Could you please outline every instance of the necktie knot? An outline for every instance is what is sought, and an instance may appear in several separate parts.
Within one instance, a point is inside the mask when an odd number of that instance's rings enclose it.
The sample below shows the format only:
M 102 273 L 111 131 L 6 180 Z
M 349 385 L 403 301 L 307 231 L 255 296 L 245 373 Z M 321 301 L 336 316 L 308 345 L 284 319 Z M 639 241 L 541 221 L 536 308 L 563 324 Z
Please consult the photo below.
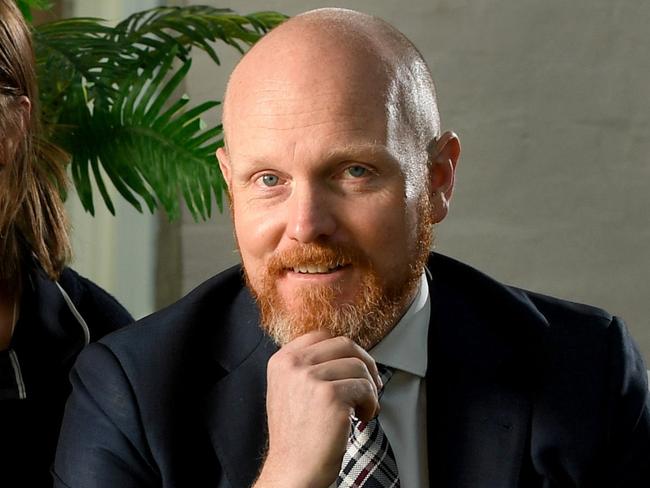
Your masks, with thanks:
M 386 385 L 391 378 L 393 374 L 394 370 L 391 368 L 385 365 L 378 363 L 377 364 L 377 368 L 381 379 L 383 384 Z
M 379 363 L 377 363 L 378 372 L 383 385 L 382 389 L 379 392 L 379 399 L 383 395 L 384 389 L 391 378 L 393 374 L 394 370 L 389 367 Z

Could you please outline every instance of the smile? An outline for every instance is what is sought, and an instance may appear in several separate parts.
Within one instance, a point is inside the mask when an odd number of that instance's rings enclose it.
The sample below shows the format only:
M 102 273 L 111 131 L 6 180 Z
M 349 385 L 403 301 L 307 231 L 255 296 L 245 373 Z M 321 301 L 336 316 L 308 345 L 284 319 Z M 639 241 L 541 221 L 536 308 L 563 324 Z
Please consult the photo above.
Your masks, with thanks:
M 294 273 L 305 274 L 326 274 L 331 273 L 340 269 L 348 265 L 337 264 L 333 266 L 321 265 L 311 265 L 299 266 L 291 268 Z

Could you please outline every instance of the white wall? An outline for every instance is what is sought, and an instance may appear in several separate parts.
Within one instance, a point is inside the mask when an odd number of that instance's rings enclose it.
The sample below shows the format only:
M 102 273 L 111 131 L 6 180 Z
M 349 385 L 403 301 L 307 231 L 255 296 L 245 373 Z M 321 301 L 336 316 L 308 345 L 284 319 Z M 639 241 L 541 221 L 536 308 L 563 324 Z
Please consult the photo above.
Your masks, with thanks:
M 364 0 L 341 2 L 324 1 L 242 0 L 235 2 L 207 2 L 219 7 L 229 6 L 242 13 L 271 9 L 293 14 L 318 6 L 345 6 L 380 15 L 403 31 L 422 51 L 431 66 L 438 86 L 443 127 L 459 132 L 464 149 L 458 173 L 457 189 L 451 214 L 440 230 L 439 250 L 473 264 L 505 282 L 582 302 L 597 304 L 623 316 L 650 360 L 649 296 L 650 258 L 650 62 L 650 3 L 639 0 L 576 0 L 570 3 L 562 0 L 413 0 L 406 2 Z M 186 218 L 183 224 L 183 286 L 186 291 L 228 264 L 238 261 L 227 216 L 218 216 L 211 223 L 195 224 Z M 198 55 L 187 87 L 194 97 L 221 98 L 225 80 L 237 56 L 224 56 L 223 67 L 217 68 Z

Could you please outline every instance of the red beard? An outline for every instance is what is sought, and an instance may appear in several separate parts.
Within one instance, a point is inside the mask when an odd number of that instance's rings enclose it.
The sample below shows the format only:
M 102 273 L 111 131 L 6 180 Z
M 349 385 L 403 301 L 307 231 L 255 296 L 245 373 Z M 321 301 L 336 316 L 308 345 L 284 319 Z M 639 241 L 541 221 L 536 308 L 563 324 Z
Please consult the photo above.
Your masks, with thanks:
M 258 290 L 254 289 L 247 277 L 248 285 L 257 301 L 260 310 L 262 326 L 277 344 L 281 346 L 306 333 L 316 330 L 327 330 L 334 336 L 346 336 L 364 348 L 369 349 L 381 340 L 396 324 L 408 306 L 416 291 L 432 240 L 432 225 L 427 221 L 420 221 L 412 264 L 398 276 L 380 277 L 367 256 L 360 250 L 351 246 L 332 245 L 325 243 L 299 244 L 290 250 L 275 254 L 269 261 L 265 274 Z M 276 281 L 294 267 L 315 266 L 326 266 L 332 269 L 338 265 L 352 265 L 362 274 L 361 282 L 352 300 L 342 302 L 338 299 L 342 293 L 338 285 L 306 285 L 290 298 L 290 304 L 279 294 Z

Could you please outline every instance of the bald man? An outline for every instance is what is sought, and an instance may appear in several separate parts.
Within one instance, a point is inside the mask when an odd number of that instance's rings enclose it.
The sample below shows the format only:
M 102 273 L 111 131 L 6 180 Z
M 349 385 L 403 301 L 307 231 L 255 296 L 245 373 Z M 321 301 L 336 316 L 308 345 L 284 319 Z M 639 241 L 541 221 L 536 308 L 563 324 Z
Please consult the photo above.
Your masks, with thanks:
M 71 376 L 74 390 L 66 411 L 55 468 L 57 487 L 396 487 L 455 487 L 650 486 L 650 406 L 643 362 L 621 321 L 601 310 L 507 287 L 456 261 L 429 252 L 434 228 L 448 213 L 460 148 L 456 134 L 441 131 L 433 82 L 423 58 L 404 36 L 379 19 L 348 10 L 324 9 L 297 16 L 268 34 L 242 59 L 229 80 L 224 107 L 225 146 L 216 153 L 229 190 L 233 219 L 242 265 L 220 273 L 174 305 L 86 349 Z

